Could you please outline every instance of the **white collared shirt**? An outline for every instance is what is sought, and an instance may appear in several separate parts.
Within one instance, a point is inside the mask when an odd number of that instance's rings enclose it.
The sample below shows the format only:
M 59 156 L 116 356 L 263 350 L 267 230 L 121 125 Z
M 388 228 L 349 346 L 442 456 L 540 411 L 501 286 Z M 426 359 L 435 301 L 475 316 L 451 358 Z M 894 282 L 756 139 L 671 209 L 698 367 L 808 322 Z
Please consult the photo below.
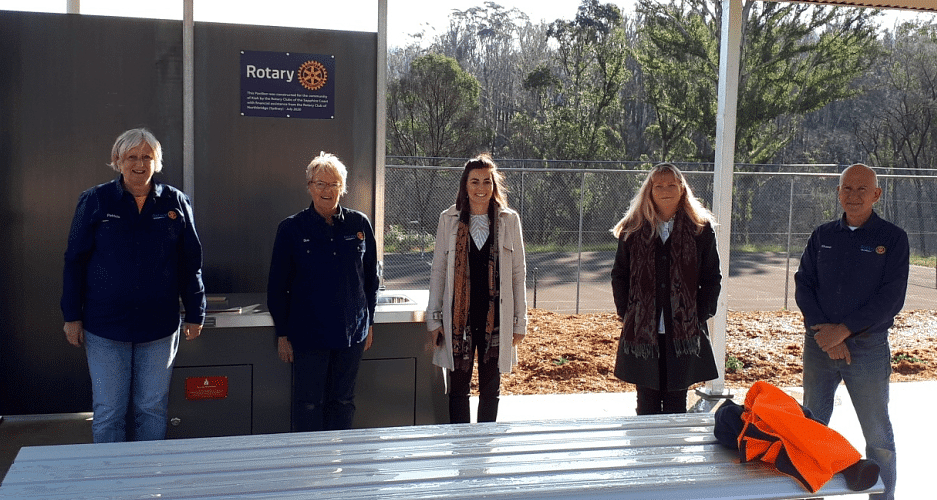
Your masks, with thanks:
M 659 223 L 658 229 L 662 242 L 665 243 L 669 237 L 672 231 L 674 223 L 674 217 L 672 217 L 667 221 Z M 664 313 L 664 308 L 662 308 L 659 324 L 659 334 L 665 334 Z
M 487 214 L 482 214 L 478 215 L 472 214 L 470 217 L 470 232 L 477 249 L 481 249 L 487 241 L 490 230 L 490 222 Z

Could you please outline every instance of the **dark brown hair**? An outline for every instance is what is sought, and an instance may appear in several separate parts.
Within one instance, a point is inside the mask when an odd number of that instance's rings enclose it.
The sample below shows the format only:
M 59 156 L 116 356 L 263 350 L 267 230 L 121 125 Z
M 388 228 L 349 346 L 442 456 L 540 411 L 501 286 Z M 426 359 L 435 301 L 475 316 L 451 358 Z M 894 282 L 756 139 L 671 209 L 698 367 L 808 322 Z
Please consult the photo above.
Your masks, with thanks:
M 489 153 L 483 153 L 465 162 L 464 169 L 460 180 L 457 198 L 455 203 L 457 211 L 468 210 L 469 204 L 468 194 L 466 186 L 469 174 L 472 170 L 481 169 L 486 169 L 490 170 L 492 182 L 492 194 L 491 203 L 498 207 L 507 208 L 508 206 L 506 195 L 507 189 L 504 182 L 504 178 Z

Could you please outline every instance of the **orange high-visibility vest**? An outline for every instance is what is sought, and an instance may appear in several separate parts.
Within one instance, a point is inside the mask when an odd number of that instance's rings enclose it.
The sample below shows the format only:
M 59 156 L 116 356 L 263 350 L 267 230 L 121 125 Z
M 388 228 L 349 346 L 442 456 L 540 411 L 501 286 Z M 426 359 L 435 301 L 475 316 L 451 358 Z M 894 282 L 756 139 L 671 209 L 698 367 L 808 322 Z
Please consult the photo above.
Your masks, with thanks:
M 862 456 L 842 435 L 819 422 L 806 417 L 802 408 L 793 398 L 769 383 L 758 380 L 747 393 L 742 417 L 743 429 L 738 438 L 739 454 L 742 463 L 758 460 L 774 465 L 779 471 L 795 478 L 812 493 L 816 492 L 834 475 L 859 461 Z

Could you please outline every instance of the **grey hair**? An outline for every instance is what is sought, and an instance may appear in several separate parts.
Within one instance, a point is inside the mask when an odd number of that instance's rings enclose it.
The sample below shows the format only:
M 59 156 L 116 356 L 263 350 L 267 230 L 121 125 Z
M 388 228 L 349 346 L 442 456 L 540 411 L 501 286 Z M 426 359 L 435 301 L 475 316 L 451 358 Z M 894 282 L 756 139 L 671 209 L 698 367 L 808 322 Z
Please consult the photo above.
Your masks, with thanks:
M 119 173 L 120 171 L 118 164 L 120 158 L 130 150 L 145 143 L 151 147 L 153 151 L 154 167 L 154 172 L 161 172 L 162 168 L 162 151 L 160 143 L 152 133 L 145 128 L 135 128 L 123 132 L 116 140 L 112 147 L 111 156 L 111 162 L 107 165 Z
M 863 167 L 868 170 L 872 173 L 873 177 L 874 188 L 879 188 L 878 176 L 872 168 L 865 164 L 861 163 L 856 163 L 851 165 L 842 171 L 839 177 L 839 186 L 842 186 L 844 177 L 847 171 L 854 167 Z
M 319 173 L 323 171 L 327 171 L 337 175 L 341 178 L 341 195 L 347 194 L 347 169 L 338 157 L 333 154 L 324 152 L 320 152 L 319 156 L 315 157 L 308 165 L 305 170 L 306 183 L 308 183 Z

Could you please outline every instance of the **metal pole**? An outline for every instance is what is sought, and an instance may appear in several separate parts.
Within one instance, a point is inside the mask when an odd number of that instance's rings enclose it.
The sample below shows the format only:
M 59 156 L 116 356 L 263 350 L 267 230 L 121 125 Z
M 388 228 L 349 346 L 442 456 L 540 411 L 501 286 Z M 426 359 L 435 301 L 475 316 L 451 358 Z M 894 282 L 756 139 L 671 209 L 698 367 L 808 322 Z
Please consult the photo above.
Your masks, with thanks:
M 195 128 L 194 119 L 194 12 L 193 8 L 194 0 L 183 0 L 184 7 L 183 18 L 183 186 L 183 190 L 188 196 L 194 208 L 196 202 L 195 197 L 194 132 Z
M 785 284 L 784 309 L 788 310 L 789 283 L 790 271 L 791 246 L 792 224 L 793 202 L 794 180 L 793 175 L 790 179 L 790 188 L 789 211 L 787 242 L 786 263 Z
M 373 220 L 374 230 L 378 253 L 378 260 L 383 261 L 384 257 L 385 205 L 385 198 L 386 124 L 387 36 L 388 0 L 377 0 L 378 23 L 377 29 L 376 74 L 375 145 Z M 421 216 L 420 221 L 426 219 Z
M 728 281 L 731 241 L 732 201 L 736 123 L 741 43 L 742 15 L 742 0 L 722 0 L 717 118 L 713 196 L 713 209 L 718 225 L 715 229 L 720 257 L 720 267 L 724 284 Z M 725 386 L 726 331 L 727 323 L 727 294 L 724 286 L 717 302 L 717 308 L 712 335 L 713 350 L 719 376 L 716 380 L 708 382 L 702 391 L 696 390 L 701 396 L 698 411 L 718 402 L 719 398 L 730 393 Z
M 525 217 L 525 180 L 526 168 L 521 171 L 520 204 L 520 217 L 523 224 Z
M 533 270 L 533 308 L 536 309 L 537 307 L 537 300 L 538 278 L 538 269 L 536 266 Z
M 578 249 L 577 272 L 576 289 L 577 287 L 576 300 L 576 314 L 579 314 L 580 310 L 580 295 L 581 277 L 582 255 L 583 223 L 584 201 L 584 194 L 585 170 L 581 174 L 580 199 L 579 225 L 578 238 Z
M 66 5 L 66 14 L 80 14 L 80 0 L 67 0 Z

